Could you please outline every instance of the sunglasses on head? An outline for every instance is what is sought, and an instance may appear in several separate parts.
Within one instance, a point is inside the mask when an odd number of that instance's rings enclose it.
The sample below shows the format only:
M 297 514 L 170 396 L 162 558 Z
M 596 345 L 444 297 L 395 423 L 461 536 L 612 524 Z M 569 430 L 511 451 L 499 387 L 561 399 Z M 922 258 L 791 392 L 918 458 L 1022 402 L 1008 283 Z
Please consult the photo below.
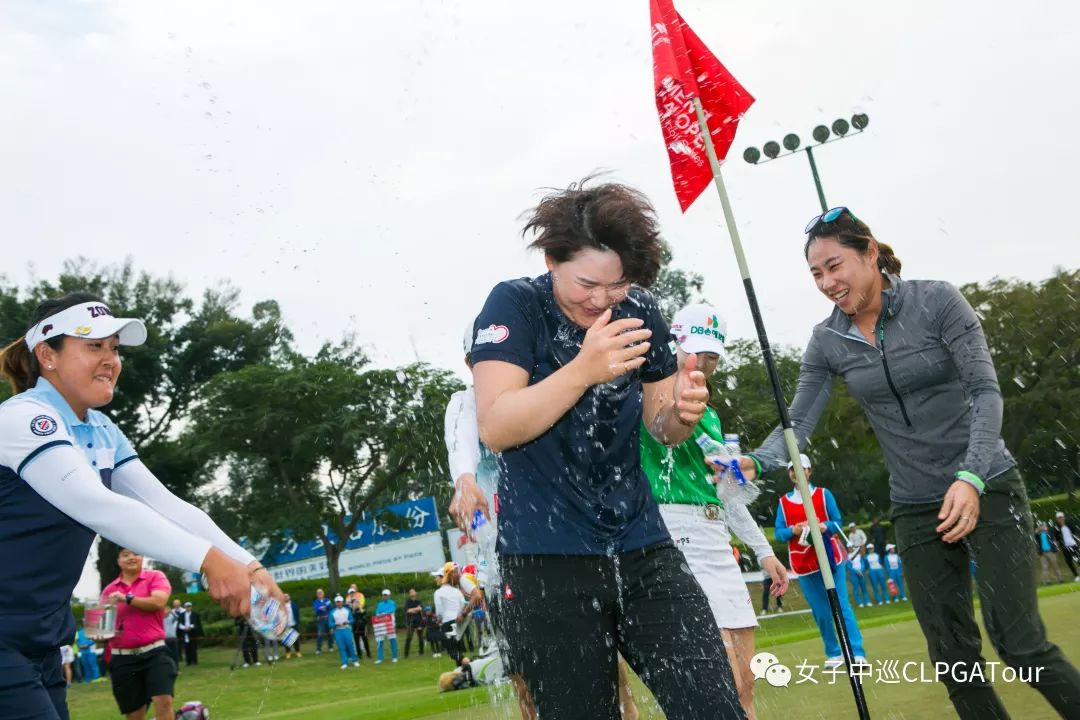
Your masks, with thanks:
M 812 218 L 805 227 L 804 232 L 809 235 L 820 224 L 828 224 L 836 221 L 842 215 L 846 213 L 848 216 L 857 221 L 858 219 L 846 206 L 838 206 Z

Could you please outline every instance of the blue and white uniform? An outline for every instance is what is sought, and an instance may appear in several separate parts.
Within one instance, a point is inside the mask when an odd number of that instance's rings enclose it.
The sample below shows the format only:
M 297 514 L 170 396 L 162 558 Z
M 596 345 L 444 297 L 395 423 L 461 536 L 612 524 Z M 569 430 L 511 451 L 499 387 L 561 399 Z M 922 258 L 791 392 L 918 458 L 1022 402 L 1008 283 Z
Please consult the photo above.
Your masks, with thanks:
M 0 564 L 0 717 L 67 718 L 65 690 L 58 649 L 76 634 L 69 603 L 96 534 L 173 566 L 197 572 L 212 545 L 241 562 L 250 563 L 254 558 L 224 534 L 207 515 L 171 494 L 147 469 L 126 437 L 107 416 L 91 408 L 80 419 L 59 391 L 46 378 L 39 378 L 35 386 L 0 403 L 0 556 L 9 561 Z M 122 343 L 139 345 L 146 336 L 141 321 L 117 319 L 101 303 L 88 303 L 67 309 L 39 323 L 26 335 L 29 348 L 56 335 L 73 335 L 94 339 L 119 334 Z M 141 332 L 130 333 L 133 322 Z

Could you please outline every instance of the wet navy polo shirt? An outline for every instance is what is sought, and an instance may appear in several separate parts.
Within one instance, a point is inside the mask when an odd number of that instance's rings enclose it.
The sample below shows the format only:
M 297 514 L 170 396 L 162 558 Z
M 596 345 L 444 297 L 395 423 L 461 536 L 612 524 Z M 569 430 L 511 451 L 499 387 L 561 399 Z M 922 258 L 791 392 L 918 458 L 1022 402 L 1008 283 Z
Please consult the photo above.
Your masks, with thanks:
M 677 362 L 667 342 L 669 329 L 652 294 L 635 287 L 613 311 L 612 320 L 631 317 L 644 319 L 644 327 L 652 330 L 651 347 L 641 368 L 606 383 L 589 388 L 571 410 L 549 430 L 527 444 L 501 452 L 499 492 L 499 551 L 504 554 L 598 555 L 639 549 L 670 538 L 640 464 L 639 435 L 642 419 L 642 384 L 660 381 L 676 373 Z M 564 316 L 553 295 L 550 273 L 532 279 L 526 278 L 501 283 L 492 290 L 474 326 L 473 363 L 494 360 L 515 364 L 529 372 L 529 385 L 537 384 L 571 361 L 579 351 L 586 332 Z
M 111 471 L 138 456 L 120 430 L 102 413 L 88 409 L 85 422 L 78 419 L 66 401 L 48 381 L 41 377 L 36 386 L 0 404 L 0 645 L 25 653 L 41 652 L 70 642 L 76 631 L 69 603 L 96 534 L 46 502 L 19 475 L 43 454 L 59 446 L 75 446 L 82 450 L 87 462 L 99 473 L 105 486 L 111 486 Z

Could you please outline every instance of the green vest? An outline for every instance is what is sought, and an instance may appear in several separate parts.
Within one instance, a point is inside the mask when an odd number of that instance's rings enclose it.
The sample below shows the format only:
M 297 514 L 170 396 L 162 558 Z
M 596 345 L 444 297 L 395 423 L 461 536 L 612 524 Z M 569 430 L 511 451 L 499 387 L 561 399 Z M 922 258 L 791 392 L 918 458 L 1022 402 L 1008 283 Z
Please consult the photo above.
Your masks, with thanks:
M 723 444 L 724 438 L 719 417 L 713 408 L 707 407 L 704 416 L 695 428 L 691 437 L 676 447 L 670 448 L 655 440 L 645 427 L 640 428 L 641 465 L 649 481 L 653 495 L 659 504 L 688 504 L 693 505 L 722 504 L 716 495 L 715 485 L 710 480 L 713 472 L 705 463 L 703 453 L 695 439 L 704 433 Z

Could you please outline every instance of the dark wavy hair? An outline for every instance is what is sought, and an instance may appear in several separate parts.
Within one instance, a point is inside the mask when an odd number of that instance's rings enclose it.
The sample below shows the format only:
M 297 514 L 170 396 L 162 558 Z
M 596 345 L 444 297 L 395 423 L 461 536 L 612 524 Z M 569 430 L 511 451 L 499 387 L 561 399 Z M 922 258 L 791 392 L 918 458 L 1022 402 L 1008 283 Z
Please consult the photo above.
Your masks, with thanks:
M 867 224 L 845 211 L 832 223 L 819 223 L 811 232 L 806 241 L 804 248 L 804 257 L 808 257 L 810 245 L 819 237 L 836 237 L 840 245 L 854 249 L 862 256 L 866 256 L 871 242 L 876 243 L 879 250 L 877 263 L 879 270 L 895 275 L 900 275 L 902 265 L 891 246 L 876 239 Z
M 0 374 L 7 378 L 14 394 L 18 394 L 34 386 L 41 372 L 35 354 L 26 346 L 25 336 L 20 336 L 7 346 L 0 353 Z M 27 331 L 41 321 L 73 306 L 91 302 L 105 304 L 103 300 L 94 294 L 86 292 L 71 292 L 59 298 L 46 299 L 38 305 L 29 323 Z M 60 335 L 44 341 L 55 350 L 60 350 L 66 336 Z
M 613 251 L 619 256 L 626 280 L 647 289 L 655 282 L 662 264 L 664 247 L 659 232 L 654 209 L 646 196 L 636 190 L 621 184 L 609 183 L 588 186 L 594 177 L 590 176 L 579 182 L 545 196 L 531 212 L 531 216 L 522 231 L 523 236 L 531 230 L 536 236 L 528 247 L 541 250 L 549 257 L 559 263 L 571 260 L 577 252 L 585 248 Z

